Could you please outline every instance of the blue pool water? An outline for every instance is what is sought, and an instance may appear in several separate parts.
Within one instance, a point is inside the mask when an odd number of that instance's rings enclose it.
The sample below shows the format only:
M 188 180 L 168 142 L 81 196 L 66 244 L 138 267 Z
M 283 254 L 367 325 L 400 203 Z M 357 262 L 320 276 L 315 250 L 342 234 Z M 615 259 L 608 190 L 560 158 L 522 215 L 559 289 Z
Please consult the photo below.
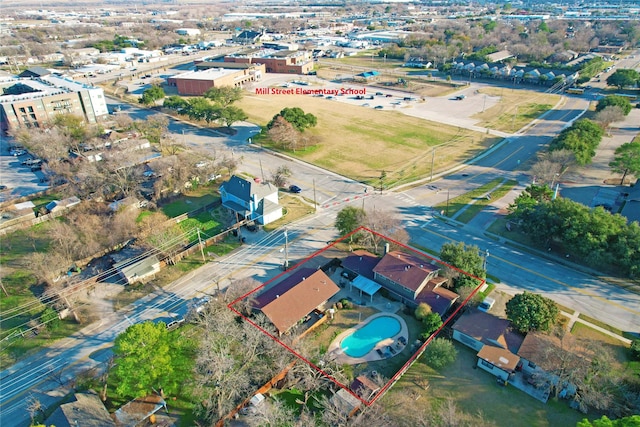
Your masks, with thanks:
M 398 333 L 401 329 L 401 324 L 396 318 L 388 316 L 382 316 L 374 319 L 342 340 L 340 346 L 345 354 L 351 357 L 361 357 L 371 351 L 379 341 L 392 337 Z

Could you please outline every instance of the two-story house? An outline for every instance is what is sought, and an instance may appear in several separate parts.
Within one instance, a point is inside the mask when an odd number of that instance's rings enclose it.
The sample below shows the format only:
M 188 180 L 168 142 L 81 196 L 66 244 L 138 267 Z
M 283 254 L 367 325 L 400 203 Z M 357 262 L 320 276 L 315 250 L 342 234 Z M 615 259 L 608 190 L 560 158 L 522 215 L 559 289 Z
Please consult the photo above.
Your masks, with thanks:
M 282 217 L 283 213 L 278 198 L 278 189 L 270 183 L 258 183 L 246 180 L 237 176 L 233 175 L 229 180 L 220 185 L 220 191 L 223 205 L 239 216 L 239 219 L 244 219 L 253 220 L 263 225 L 268 224 Z
M 379 283 L 403 303 L 411 307 L 416 307 L 421 301 L 429 304 L 433 311 L 443 316 L 459 297 L 456 293 L 441 287 L 447 280 L 438 277 L 439 267 L 428 260 L 399 251 L 393 251 L 386 254 L 373 269 L 375 281 Z

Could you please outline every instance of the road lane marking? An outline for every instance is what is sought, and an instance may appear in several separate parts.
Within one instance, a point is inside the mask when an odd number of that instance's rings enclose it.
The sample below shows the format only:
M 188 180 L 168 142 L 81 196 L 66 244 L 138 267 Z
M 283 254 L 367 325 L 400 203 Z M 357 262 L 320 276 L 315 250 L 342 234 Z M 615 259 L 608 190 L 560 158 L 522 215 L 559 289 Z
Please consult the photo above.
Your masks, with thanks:
M 534 270 L 529 269 L 492 254 L 491 258 L 501 261 L 522 270 L 533 274 L 534 275 L 550 281 L 569 289 L 576 291 L 576 292 L 596 299 L 607 304 L 620 308 L 628 312 L 636 315 L 640 315 L 640 311 L 634 310 L 621 304 L 595 294 L 583 289 L 570 285 L 556 279 L 544 275 Z M 458 242 L 458 241 L 427 228 L 424 229 L 424 230 L 437 236 L 453 242 Z

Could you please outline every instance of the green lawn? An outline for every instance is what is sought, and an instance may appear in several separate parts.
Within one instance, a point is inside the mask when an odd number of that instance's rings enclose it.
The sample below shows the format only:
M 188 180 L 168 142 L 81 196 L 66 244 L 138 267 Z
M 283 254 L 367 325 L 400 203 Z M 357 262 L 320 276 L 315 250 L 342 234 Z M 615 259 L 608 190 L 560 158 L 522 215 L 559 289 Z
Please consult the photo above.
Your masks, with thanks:
M 496 178 L 491 181 L 474 190 L 468 192 L 444 202 L 433 206 L 434 209 L 438 211 L 445 211 L 445 216 L 450 217 L 450 218 L 455 216 L 457 212 L 467 208 L 473 200 L 474 203 L 482 203 L 482 199 L 486 200 L 486 195 L 496 187 L 502 183 L 502 178 Z
M 219 197 L 213 193 L 210 187 L 200 187 L 206 190 L 198 190 L 198 193 L 185 195 L 170 203 L 161 205 L 160 210 L 166 215 L 171 218 L 190 212 L 215 202 Z
M 476 352 L 458 343 L 454 343 L 458 352 L 458 360 L 438 373 L 419 361 L 415 363 L 382 400 L 388 411 L 397 416 L 402 416 L 403 411 L 412 410 L 405 406 L 389 407 L 387 402 L 394 402 L 393 394 L 399 393 L 414 396 L 418 399 L 427 399 L 430 402 L 452 398 L 459 410 L 472 415 L 478 415 L 487 425 L 524 427 L 539 426 L 575 426 L 577 422 L 583 419 L 584 415 L 569 408 L 565 401 L 558 402 L 551 400 L 545 404 L 512 387 L 504 387 L 497 385 L 493 375 L 480 369 L 474 369 L 476 362 Z M 417 400 L 416 404 L 420 404 L 421 400 Z M 428 389 L 423 388 L 428 383 Z

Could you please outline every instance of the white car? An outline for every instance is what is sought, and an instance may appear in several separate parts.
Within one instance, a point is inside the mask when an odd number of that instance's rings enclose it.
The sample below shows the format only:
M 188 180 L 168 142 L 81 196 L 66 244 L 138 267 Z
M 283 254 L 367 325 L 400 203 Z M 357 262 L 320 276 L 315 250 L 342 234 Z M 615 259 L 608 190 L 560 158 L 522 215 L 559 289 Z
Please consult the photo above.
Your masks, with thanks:
M 495 303 L 495 299 L 486 296 L 482 303 L 478 306 L 478 309 L 484 312 L 487 312 L 493 307 Z

